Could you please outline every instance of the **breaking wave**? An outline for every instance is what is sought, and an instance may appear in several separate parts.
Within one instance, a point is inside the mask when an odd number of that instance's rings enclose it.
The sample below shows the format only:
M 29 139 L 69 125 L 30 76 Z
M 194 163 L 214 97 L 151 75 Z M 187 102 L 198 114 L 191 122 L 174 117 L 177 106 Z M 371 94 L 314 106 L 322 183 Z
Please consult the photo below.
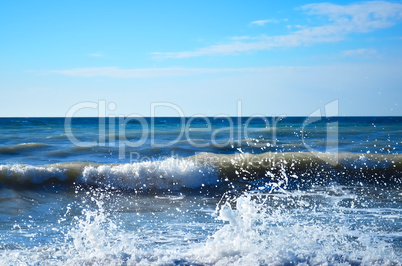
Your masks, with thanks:
M 168 158 L 164 160 L 147 161 L 122 164 L 103 164 L 83 162 L 62 163 L 40 166 L 14 164 L 0 165 L 0 184 L 5 185 L 23 186 L 30 185 L 39 185 L 51 183 L 74 184 L 81 184 L 116 189 L 141 190 L 179 190 L 185 188 L 195 189 L 204 186 L 218 186 L 226 181 L 236 184 L 248 183 L 256 186 L 265 185 L 279 179 L 289 187 L 320 182 L 335 181 L 342 183 L 364 182 L 378 184 L 396 183 L 400 184 L 402 175 L 402 155 L 383 154 L 327 153 L 318 154 L 290 152 L 286 153 L 267 153 L 255 155 L 246 153 L 228 155 L 208 153 L 202 153 L 186 158 Z

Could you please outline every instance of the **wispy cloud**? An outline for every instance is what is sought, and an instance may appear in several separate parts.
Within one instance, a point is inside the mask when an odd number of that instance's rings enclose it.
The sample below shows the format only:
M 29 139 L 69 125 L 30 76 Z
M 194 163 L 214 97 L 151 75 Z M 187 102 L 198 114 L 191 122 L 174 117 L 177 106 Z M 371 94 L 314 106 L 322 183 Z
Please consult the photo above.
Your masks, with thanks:
M 342 51 L 342 55 L 347 56 L 365 56 L 378 54 L 376 53 L 378 52 L 374 49 L 356 49 L 352 50 L 348 50 Z
M 261 20 L 253 21 L 249 24 L 260 26 L 263 26 L 268 23 L 278 23 L 279 21 L 275 19 L 264 19 L 266 20 Z
M 286 27 L 289 29 L 295 28 L 297 29 L 301 29 L 304 27 L 301 25 L 287 25 Z
M 249 37 L 246 39 L 231 39 L 234 41 L 224 44 L 218 44 L 190 51 L 174 52 L 156 52 L 152 54 L 159 58 L 183 58 L 212 55 L 226 55 L 254 51 L 265 50 L 277 47 L 290 47 L 330 42 L 337 42 L 343 40 L 349 33 L 360 33 L 371 32 L 376 30 L 393 26 L 398 20 L 402 19 L 402 4 L 383 1 L 373 1 L 371 2 L 362 2 L 345 6 L 328 3 L 309 4 L 301 7 L 301 9 L 310 15 L 324 16 L 328 18 L 328 23 L 322 26 L 308 27 L 303 28 L 286 35 Z M 263 25 L 268 22 L 262 21 L 255 21 L 255 25 Z
M 30 71 L 41 75 L 48 74 L 57 74 L 65 76 L 78 77 L 100 77 L 123 78 L 156 78 L 173 77 L 190 76 L 206 74 L 227 73 L 231 73 L 240 72 L 244 73 L 249 72 L 259 72 L 264 71 L 268 68 L 185 68 L 179 67 L 157 68 L 124 69 L 116 67 L 95 67 L 93 68 L 79 68 L 60 70 L 38 71 Z
M 233 41 L 248 40 L 252 39 L 252 37 L 248 36 L 235 36 L 231 38 Z
M 93 57 L 101 57 L 105 56 L 101 53 L 91 53 L 89 54 L 88 55 L 88 56 Z
M 327 16 L 334 24 L 339 26 L 344 33 L 355 32 L 368 32 L 379 29 L 389 27 L 394 25 L 395 21 L 402 18 L 402 4 L 383 1 L 373 1 L 369 2 L 366 2 L 344 6 L 327 3 L 310 4 L 302 7 L 305 10 L 310 14 L 321 15 Z

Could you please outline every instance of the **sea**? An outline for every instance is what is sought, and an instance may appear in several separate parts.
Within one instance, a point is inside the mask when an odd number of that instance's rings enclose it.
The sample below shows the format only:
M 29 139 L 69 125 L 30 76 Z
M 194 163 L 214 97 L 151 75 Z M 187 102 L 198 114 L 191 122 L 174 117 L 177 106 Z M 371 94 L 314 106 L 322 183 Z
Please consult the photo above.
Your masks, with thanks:
M 239 117 L 218 116 L 170 117 L 108 117 L 84 118 L 0 118 L 0 265 L 402 265 L 402 117 L 267 117 L 261 116 Z

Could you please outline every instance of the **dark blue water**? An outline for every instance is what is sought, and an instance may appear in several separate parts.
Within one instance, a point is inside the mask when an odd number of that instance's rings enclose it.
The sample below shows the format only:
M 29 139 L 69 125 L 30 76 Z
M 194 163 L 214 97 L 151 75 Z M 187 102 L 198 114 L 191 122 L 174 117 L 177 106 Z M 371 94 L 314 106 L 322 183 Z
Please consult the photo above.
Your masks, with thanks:
M 331 151 L 332 147 L 326 140 L 331 131 L 329 127 L 333 125 L 337 127 L 337 152 L 396 154 L 401 153 L 402 117 L 340 117 L 321 120 L 303 127 L 303 123 L 308 120 L 303 117 L 272 117 L 238 118 L 234 117 L 222 118 L 173 118 L 164 117 L 160 118 L 142 118 L 143 121 L 119 119 L 77 118 L 72 118 L 70 134 L 66 134 L 65 118 L 0 118 L 0 160 L 4 163 L 20 163 L 37 165 L 61 162 L 84 161 L 103 163 L 130 163 L 130 153 L 138 155 L 136 159 L 176 155 L 180 157 L 187 157 L 202 152 L 208 152 L 220 154 L 230 154 L 239 153 L 239 147 L 244 152 L 256 154 L 267 152 L 311 152 L 305 144 L 309 145 L 314 151 L 321 152 Z M 119 157 L 119 147 L 124 147 L 124 153 Z M 78 140 L 74 144 L 68 137 Z

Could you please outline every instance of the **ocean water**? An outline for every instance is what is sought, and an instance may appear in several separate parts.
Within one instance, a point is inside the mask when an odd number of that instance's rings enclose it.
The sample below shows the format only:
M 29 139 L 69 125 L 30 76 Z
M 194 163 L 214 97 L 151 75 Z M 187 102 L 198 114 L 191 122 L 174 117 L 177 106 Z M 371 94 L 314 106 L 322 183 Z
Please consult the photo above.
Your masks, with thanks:
M 323 265 L 402 265 L 402 117 L 242 117 L 142 118 L 109 117 L 105 118 L 0 118 L 0 265 Z

